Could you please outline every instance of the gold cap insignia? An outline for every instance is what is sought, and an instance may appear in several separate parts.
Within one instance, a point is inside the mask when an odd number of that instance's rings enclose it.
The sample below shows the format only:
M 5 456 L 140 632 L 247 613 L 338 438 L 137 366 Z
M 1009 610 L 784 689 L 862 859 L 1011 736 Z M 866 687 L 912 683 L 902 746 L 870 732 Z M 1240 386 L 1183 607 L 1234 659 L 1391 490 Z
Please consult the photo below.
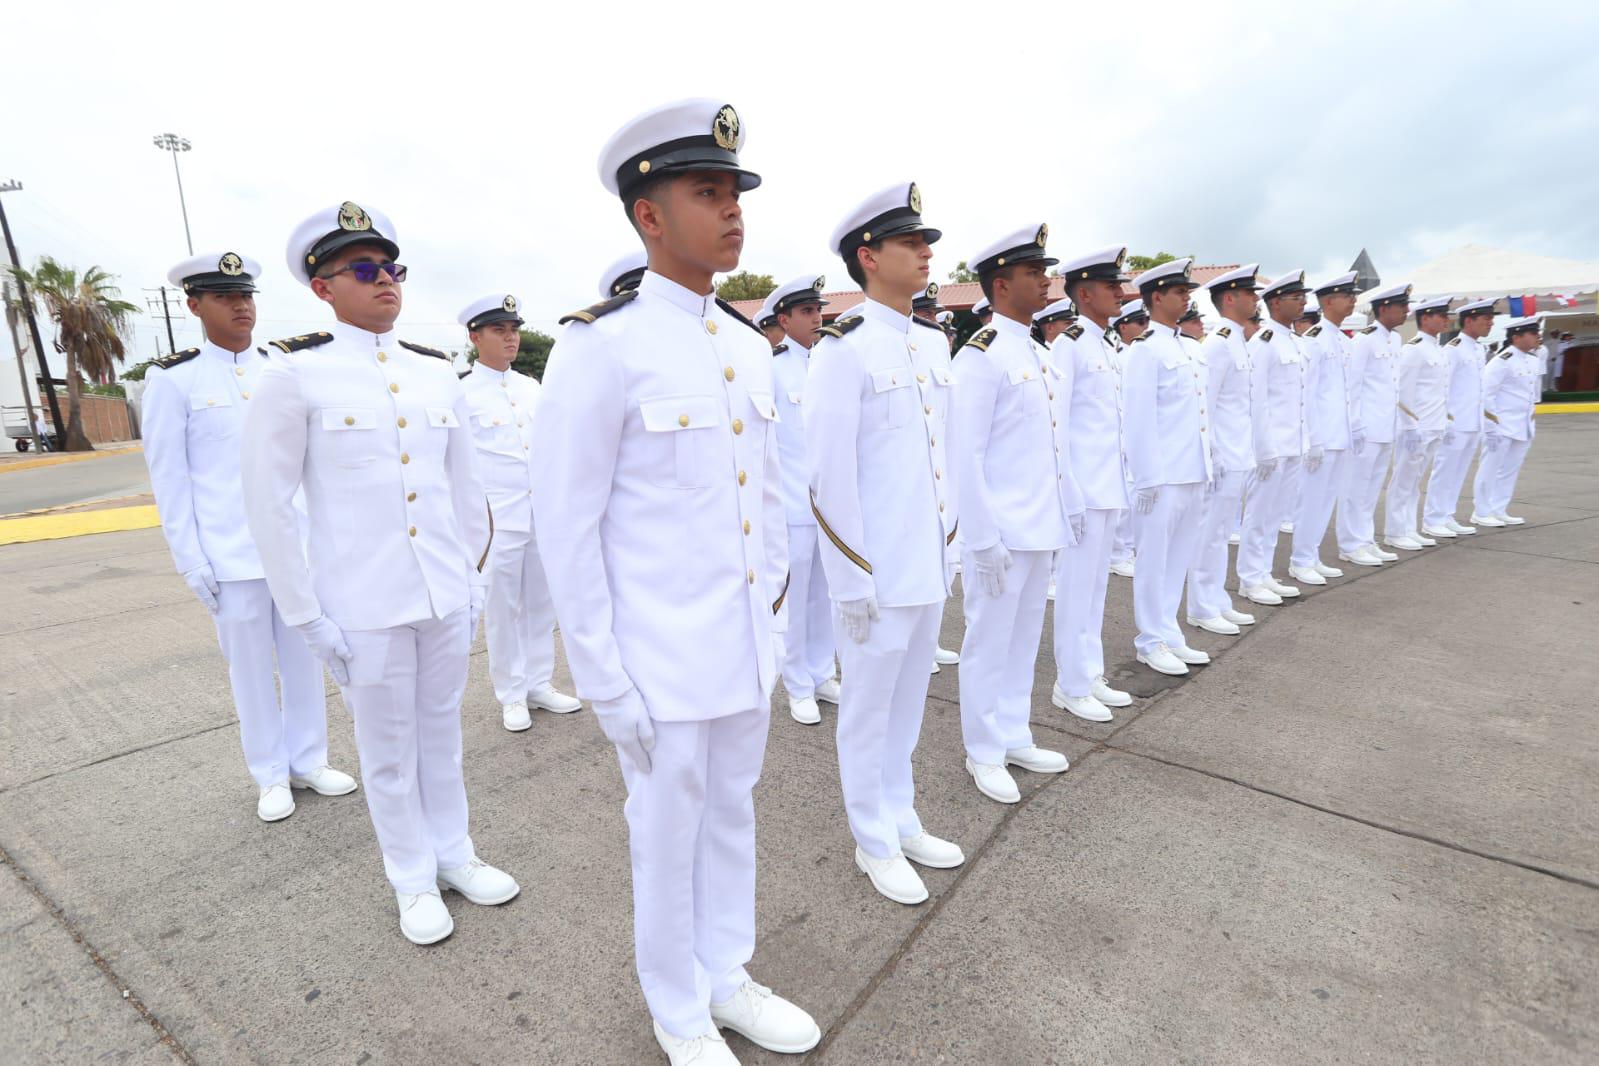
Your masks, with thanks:
M 908 198 L 908 207 L 915 213 L 920 215 L 922 207 L 922 201 L 920 192 L 915 183 L 911 183 L 909 187 Z
M 230 252 L 225 254 L 219 259 L 218 266 L 219 272 L 230 277 L 242 275 L 243 271 L 242 258 L 235 253 Z
M 929 282 L 926 291 L 927 298 L 936 300 L 939 293 L 939 285 L 935 282 Z
M 1115 263 L 1117 270 L 1121 271 L 1124 267 L 1125 260 L 1127 252 L 1124 247 L 1118 254 L 1116 258 Z
M 370 218 L 364 210 L 353 202 L 347 201 L 341 205 L 338 215 L 338 223 L 340 228 L 347 231 L 366 231 L 372 229 L 372 223 Z
M 826 281 L 825 276 L 818 276 L 813 283 L 812 288 L 819 293 L 824 292 Z
M 724 105 L 718 111 L 712 123 L 712 135 L 717 145 L 728 152 L 736 151 L 740 147 L 742 133 L 740 120 L 732 105 Z
M 1041 224 L 1036 234 L 1035 241 L 1040 247 L 1044 247 L 1046 243 L 1048 235 L 1048 228 L 1047 224 Z
M 516 313 L 518 305 L 516 298 L 511 295 L 507 295 L 502 304 L 503 310 L 510 313 Z

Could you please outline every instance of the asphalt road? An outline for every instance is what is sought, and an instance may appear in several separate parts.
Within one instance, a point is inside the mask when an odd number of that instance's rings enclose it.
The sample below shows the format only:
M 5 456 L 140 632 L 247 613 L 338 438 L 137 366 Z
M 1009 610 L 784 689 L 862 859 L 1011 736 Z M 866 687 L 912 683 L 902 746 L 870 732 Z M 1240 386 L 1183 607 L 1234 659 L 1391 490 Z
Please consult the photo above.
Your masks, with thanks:
M 1360 571 L 1274 610 L 1240 638 L 1194 637 L 1216 660 L 1179 685 L 1133 664 L 1129 581 L 1112 578 L 1106 631 L 1111 676 L 1143 697 L 1106 727 L 1077 722 L 1048 705 L 1052 663 L 1042 650 L 1033 701 L 1036 735 L 1073 758 L 1066 775 L 1020 775 L 1024 801 L 1006 808 L 980 797 L 961 768 L 957 669 L 933 677 L 917 769 L 923 821 L 967 850 L 964 868 L 927 874 L 932 900 L 912 909 L 881 900 L 853 868 L 830 727 L 799 727 L 777 710 L 759 790 L 759 943 L 751 972 L 815 1013 L 826 1035 L 808 1062 L 1591 1063 L 1599 1059 L 1599 665 L 1593 653 L 1599 588 L 1599 415 L 1544 418 L 1513 508 L 1529 525 L 1448 543 L 1375 571 Z M 273 826 L 257 822 L 213 629 L 174 573 L 158 529 L 0 548 L 6 614 L 0 618 L 0 995 L 0 1062 L 659 1063 L 634 974 L 620 775 L 591 715 L 539 716 L 523 735 L 502 730 L 478 645 L 464 714 L 465 762 L 477 851 L 520 877 L 524 893 L 504 908 L 477 908 L 449 895 L 456 934 L 430 950 L 401 940 L 362 798 L 300 797 L 296 815 Z M 349 719 L 334 694 L 329 710 L 335 764 L 356 769 Z M 730 1038 L 745 1063 L 793 1062 Z M 959 603 L 950 604 L 943 644 L 959 645 Z
M 147 494 L 151 490 L 143 451 L 131 451 L 93 459 L 13 471 L 0 470 L 0 515 Z

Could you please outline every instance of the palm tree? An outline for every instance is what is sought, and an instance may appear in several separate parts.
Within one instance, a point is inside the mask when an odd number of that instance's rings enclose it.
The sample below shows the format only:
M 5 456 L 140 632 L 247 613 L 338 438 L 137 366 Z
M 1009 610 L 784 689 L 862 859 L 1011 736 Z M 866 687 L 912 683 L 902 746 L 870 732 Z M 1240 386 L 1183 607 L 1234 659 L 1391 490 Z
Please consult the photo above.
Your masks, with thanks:
M 42 256 L 33 272 L 15 268 L 11 269 L 41 302 L 56 327 L 55 348 L 66 356 L 65 376 L 68 388 L 68 423 L 62 436 L 62 449 L 68 451 L 93 449 L 82 428 L 81 399 L 84 374 L 99 383 L 112 381 L 114 366 L 124 362 L 126 351 L 121 334 L 129 325 L 129 316 L 140 311 L 137 306 L 121 299 L 115 276 L 94 265 L 82 273 Z

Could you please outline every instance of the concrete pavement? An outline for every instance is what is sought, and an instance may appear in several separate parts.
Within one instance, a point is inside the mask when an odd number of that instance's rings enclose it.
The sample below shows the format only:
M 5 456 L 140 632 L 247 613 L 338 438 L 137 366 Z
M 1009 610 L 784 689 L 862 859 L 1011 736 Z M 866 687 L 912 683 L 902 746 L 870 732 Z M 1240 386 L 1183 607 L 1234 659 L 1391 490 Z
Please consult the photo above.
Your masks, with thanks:
M 811 1009 L 826 1030 L 813 1062 L 1592 1062 L 1599 1053 L 1599 763 L 1592 638 L 1599 587 L 1599 416 L 1567 416 L 1543 423 L 1513 506 L 1530 524 L 1442 545 L 1378 570 L 1362 570 L 1273 610 L 1241 638 L 1194 637 L 1217 661 L 1179 684 L 1133 663 L 1130 582 L 1112 577 L 1106 633 L 1112 679 L 1147 697 L 1105 727 L 1076 721 L 1048 705 L 1053 669 L 1046 629 L 1033 698 L 1038 741 L 1067 751 L 1074 769 L 1054 778 L 1020 773 L 1024 802 L 1005 808 L 978 796 L 961 767 L 957 669 L 934 676 L 917 764 L 923 821 L 966 847 L 965 868 L 927 873 L 932 900 L 914 909 L 882 901 L 853 868 L 830 727 L 802 728 L 776 710 L 760 789 L 760 940 L 751 973 Z M 362 799 L 298 795 L 298 813 L 275 826 L 256 821 L 212 626 L 174 573 L 158 529 L 0 548 L 7 614 L 0 618 L 0 917 L 9 932 L 0 951 L 0 1059 L 9 1062 L 659 1062 L 632 969 L 630 902 L 619 774 L 591 715 L 536 715 L 532 731 L 512 736 L 500 727 L 479 643 L 463 715 L 476 848 L 521 878 L 524 894 L 505 908 L 476 908 L 448 895 L 457 933 L 431 950 L 401 940 Z M 356 768 L 348 717 L 330 695 L 334 764 Z M 745 1063 L 792 1062 L 732 1039 Z M 943 644 L 959 646 L 959 604 L 950 605 Z

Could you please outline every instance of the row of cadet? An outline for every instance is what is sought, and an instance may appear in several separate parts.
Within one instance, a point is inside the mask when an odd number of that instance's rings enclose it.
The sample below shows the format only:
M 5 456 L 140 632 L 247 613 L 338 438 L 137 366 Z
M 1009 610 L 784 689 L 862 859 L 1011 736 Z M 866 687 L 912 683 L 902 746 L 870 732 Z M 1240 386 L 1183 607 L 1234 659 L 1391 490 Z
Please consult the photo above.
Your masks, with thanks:
M 600 181 L 626 208 L 649 267 L 602 280 L 603 301 L 567 317 L 541 385 L 510 371 L 521 316 L 514 295 L 495 292 L 460 314 L 480 357 L 462 381 L 442 353 L 397 339 L 406 271 L 392 221 L 349 200 L 308 217 L 288 239 L 289 272 L 330 307 L 331 329 L 253 347 L 256 263 L 233 252 L 199 256 L 173 269 L 208 339 L 152 371 L 146 395 L 147 454 L 164 529 L 180 574 L 215 617 L 264 820 L 293 812 L 292 788 L 347 794 L 356 782 L 328 765 L 321 664 L 331 672 L 351 713 L 367 803 L 405 937 L 429 945 L 455 929 L 441 889 L 493 906 L 520 892 L 515 878 L 479 859 L 468 832 L 460 721 L 471 639 L 486 612 L 491 676 L 507 728 L 526 728 L 529 707 L 577 709 L 550 685 L 552 602 L 577 688 L 615 748 L 626 789 L 638 972 L 656 1038 L 671 1063 L 735 1063 L 722 1028 L 776 1052 L 805 1052 L 821 1039 L 815 1020 L 746 972 L 755 950 L 754 802 L 779 674 L 797 721 L 819 722 L 818 700 L 837 703 L 837 755 L 855 866 L 882 897 L 909 906 L 929 898 L 916 869 L 961 866 L 963 849 L 922 826 L 911 769 L 947 595 L 964 574 L 961 713 L 967 770 L 983 796 L 1013 804 L 1021 794 L 1011 769 L 1059 774 L 1068 760 L 1032 742 L 1032 674 L 1052 579 L 1056 589 L 1057 704 L 1098 721 L 1132 699 L 1107 683 L 1100 637 L 1112 541 L 1130 512 L 1139 660 L 1175 674 L 1202 660 L 1177 625 L 1178 598 L 1190 570 L 1190 619 L 1224 633 L 1250 621 L 1223 592 L 1227 536 L 1247 495 L 1239 565 L 1244 592 L 1269 603 L 1271 547 L 1297 472 L 1306 538 L 1339 501 L 1342 555 L 1372 557 L 1371 506 L 1397 442 L 1394 496 L 1440 444 L 1480 432 L 1455 410 L 1447 352 L 1397 343 L 1409 292 L 1376 293 L 1374 326 L 1351 340 L 1335 327 L 1355 298 L 1352 277 L 1321 287 L 1322 331 L 1292 332 L 1307 287 L 1297 273 L 1264 288 L 1271 321 L 1244 343 L 1261 290 L 1252 267 L 1216 280 L 1210 294 L 1226 323 L 1200 344 L 1180 335 L 1192 288 L 1186 259 L 1128 279 L 1119 247 L 1063 264 L 1076 322 L 1050 322 L 1047 227 L 1029 225 L 972 258 L 994 316 L 953 358 L 928 291 L 934 243 L 915 184 L 892 184 L 851 209 L 829 240 L 866 302 L 824 327 L 821 278 L 780 286 L 771 305 L 786 338 L 775 347 L 713 292 L 714 276 L 736 269 L 743 246 L 742 196 L 761 182 L 738 158 L 745 126 L 731 105 L 702 98 L 656 107 L 623 125 L 601 151 Z M 1514 354 L 1479 378 L 1493 478 L 1512 480 L 1533 428 Z M 1149 324 L 1128 344 L 1112 330 L 1131 279 Z M 1316 538 L 1294 567 L 1324 579 Z M 1421 328 L 1431 337 L 1447 308 L 1421 304 Z M 1511 323 L 1510 346 L 1521 353 L 1532 327 Z M 1047 349 L 1031 334 L 1035 321 L 1058 332 Z

